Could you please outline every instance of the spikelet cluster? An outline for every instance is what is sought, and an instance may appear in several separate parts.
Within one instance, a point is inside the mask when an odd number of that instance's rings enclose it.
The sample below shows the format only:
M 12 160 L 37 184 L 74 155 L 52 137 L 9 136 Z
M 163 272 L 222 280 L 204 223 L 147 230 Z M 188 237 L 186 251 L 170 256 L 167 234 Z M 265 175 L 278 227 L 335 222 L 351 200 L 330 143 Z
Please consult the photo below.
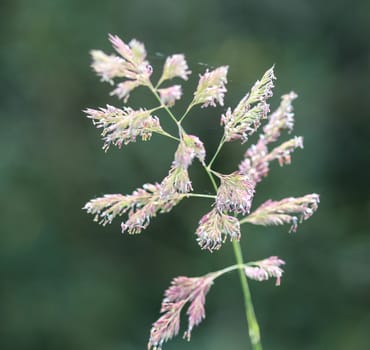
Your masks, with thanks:
M 115 50 L 119 55 L 108 55 L 100 50 L 94 50 L 90 52 L 93 60 L 92 67 L 101 78 L 104 81 L 114 84 L 114 79 L 125 79 L 117 83 L 111 94 L 127 102 L 130 94 L 134 89 L 141 85 L 147 85 L 152 72 L 152 67 L 146 59 L 147 54 L 144 45 L 138 41 L 134 39 L 127 44 L 118 37 L 114 35 L 110 35 L 109 38 Z
M 92 119 L 95 126 L 103 129 L 101 135 L 104 142 L 103 150 L 107 151 L 112 144 L 120 148 L 123 144 L 125 145 L 136 141 L 137 137 L 141 137 L 145 141 L 150 139 L 153 133 L 163 134 L 163 130 L 157 117 L 151 115 L 151 111 L 149 111 L 142 109 L 136 111 L 128 107 L 122 109 L 107 105 L 107 107 L 98 109 L 98 110 L 90 108 L 85 110 L 88 118 Z
M 259 281 L 263 281 L 267 280 L 271 277 L 276 278 L 276 285 L 279 286 L 280 284 L 281 278 L 283 271 L 280 266 L 285 264 L 285 262 L 276 256 L 273 256 L 266 259 L 259 261 L 251 263 L 244 267 L 244 271 L 247 277 L 254 280 Z
M 235 217 L 224 213 L 216 208 L 213 208 L 210 212 L 206 214 L 200 219 L 198 227 L 196 231 L 197 241 L 201 249 L 206 249 L 212 252 L 219 249 L 228 237 L 231 241 L 235 239 L 240 240 L 240 225 L 239 220 Z
M 225 211 L 229 212 L 245 214 L 249 213 L 251 206 L 254 193 L 254 183 L 250 181 L 248 176 L 237 171 L 233 173 L 228 175 L 224 175 L 220 176 L 221 183 L 217 191 L 216 206 L 219 211 Z
M 274 72 L 274 67 L 272 67 L 264 74 L 261 80 L 256 82 L 249 93 L 248 92 L 233 111 L 229 107 L 226 112 L 226 113 L 221 116 L 221 125 L 224 125 L 225 133 L 224 132 L 225 140 L 228 142 L 239 139 L 243 142 L 247 141 L 249 135 L 255 132 L 260 125 L 261 119 L 265 119 L 270 110 L 267 101 L 273 94 L 272 90 L 274 86 L 273 81 L 275 79 Z
M 282 96 L 280 105 L 269 117 L 269 122 L 265 125 L 263 129 L 264 137 L 267 143 L 271 143 L 277 141 L 281 135 L 281 131 L 285 129 L 290 133 L 293 129 L 294 125 L 294 116 L 292 103 L 298 96 L 294 91 Z
M 126 231 L 131 234 L 136 234 L 148 227 L 150 220 L 158 214 L 168 212 L 176 205 L 180 202 L 183 197 L 177 194 L 163 198 L 160 193 L 161 189 L 160 184 L 145 184 L 143 187 L 136 190 L 130 195 L 125 196 L 120 194 L 106 195 L 100 198 L 96 198 L 88 202 L 83 208 L 89 213 L 95 215 L 95 221 L 99 221 L 102 225 L 110 224 L 115 217 L 128 213 L 128 219 L 121 223 L 122 233 Z
M 182 89 L 181 85 L 175 85 L 165 88 L 158 89 L 159 94 L 162 104 L 171 107 L 175 104 L 176 101 L 181 99 L 182 95 Z
M 269 165 L 272 161 L 277 160 L 281 166 L 285 164 L 290 164 L 291 160 L 291 153 L 297 148 L 303 148 L 303 137 L 295 137 L 275 147 L 269 152 L 269 145 L 277 140 L 281 136 L 281 132 L 285 129 L 291 132 L 294 124 L 294 118 L 292 102 L 297 96 L 294 92 L 288 94 L 283 96 L 279 108 L 268 117 L 268 123 L 264 126 L 263 131 L 260 135 L 257 143 L 249 147 L 245 153 L 244 159 L 239 166 L 239 171 L 243 174 L 248 175 L 252 181 L 256 184 L 262 181 L 262 179 L 268 175 L 269 171 Z
M 223 66 L 211 71 L 207 70 L 204 74 L 200 76 L 199 82 L 196 90 L 194 93 L 193 105 L 201 104 L 201 107 L 206 107 L 210 106 L 214 107 L 218 104 L 222 106 L 224 105 L 224 96 L 227 90 L 225 86 L 227 80 L 228 66 Z
M 192 73 L 191 72 L 188 67 L 187 63 L 183 54 L 174 54 L 174 55 L 167 57 L 163 68 L 162 74 L 157 84 L 157 88 L 164 82 L 176 78 L 180 78 L 184 80 L 188 80 L 188 76 Z M 182 89 L 181 85 L 176 84 L 165 88 L 158 88 L 157 91 L 159 95 L 161 102 L 164 106 L 170 107 L 174 106 L 175 102 L 181 99 L 182 95 Z
M 291 224 L 290 232 L 296 232 L 298 227 L 298 223 L 310 218 L 318 208 L 318 206 L 320 199 L 318 194 L 311 194 L 296 198 L 290 197 L 277 201 L 267 200 L 247 217 L 243 220 L 253 224 L 266 226 L 275 225 Z
M 191 72 L 188 67 L 187 63 L 183 54 L 174 54 L 173 56 L 167 57 L 164 65 L 163 70 L 161 77 L 159 81 L 159 85 L 164 81 L 173 79 L 174 78 L 178 77 L 184 80 L 188 80 L 188 76 L 192 73 Z
M 177 150 L 176 149 L 174 160 L 167 176 L 162 182 L 162 196 L 165 197 L 174 193 L 187 193 L 193 190 L 189 176 L 188 169 L 196 157 L 204 165 L 205 153 L 205 149 L 203 144 L 197 136 L 192 135 L 188 135 L 184 132 L 182 132 L 180 141 Z

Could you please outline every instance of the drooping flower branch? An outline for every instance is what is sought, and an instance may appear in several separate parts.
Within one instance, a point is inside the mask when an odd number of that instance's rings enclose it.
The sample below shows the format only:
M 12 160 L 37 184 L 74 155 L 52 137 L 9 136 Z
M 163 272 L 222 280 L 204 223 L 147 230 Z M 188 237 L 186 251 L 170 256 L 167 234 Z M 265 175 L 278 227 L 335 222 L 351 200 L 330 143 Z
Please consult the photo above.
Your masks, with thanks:
M 286 198 L 279 201 L 269 200 L 251 212 L 256 186 L 269 173 L 270 163 L 276 160 L 281 165 L 290 164 L 292 152 L 297 148 L 303 148 L 303 137 L 295 137 L 277 145 L 271 145 L 279 140 L 283 131 L 291 132 L 294 125 L 293 101 L 298 96 L 293 92 L 284 95 L 278 108 L 271 115 L 268 100 L 273 94 L 275 76 L 273 67 L 269 68 L 241 100 L 234 109 L 229 108 L 220 116 L 224 131 L 215 153 L 206 165 L 206 149 L 202 141 L 195 135 L 186 132 L 182 122 L 195 106 L 208 107 L 223 106 L 226 92 L 228 66 L 221 66 L 212 70 L 207 70 L 201 75 L 190 103 L 181 116 L 174 114 L 171 109 L 183 96 L 182 86 L 177 84 L 166 85 L 172 79 L 188 80 L 191 72 L 183 54 L 175 54 L 166 58 L 156 84 L 152 82 L 152 67 L 148 61 L 145 46 L 137 40 L 132 40 L 127 44 L 117 36 L 110 34 L 109 39 L 116 53 L 110 55 L 98 50 L 92 51 L 92 67 L 101 79 L 115 86 L 112 93 L 126 104 L 131 93 L 139 86 L 148 87 L 158 104 L 151 107 L 135 109 L 125 106 L 119 108 L 108 105 L 99 109 L 90 108 L 85 110 L 87 117 L 92 120 L 95 126 L 102 129 L 103 149 L 107 151 L 111 144 L 119 147 L 134 142 L 138 139 L 149 140 L 153 133 L 169 138 L 178 144 L 168 173 L 160 183 L 146 184 L 129 195 L 111 194 L 90 200 L 84 207 L 87 212 L 94 215 L 94 219 L 103 225 L 110 224 L 115 217 L 126 216 L 121 225 L 122 232 L 139 233 L 148 227 L 150 222 L 157 214 L 168 212 L 184 198 L 197 197 L 213 201 L 200 219 L 195 235 L 200 248 L 213 252 L 219 249 L 227 239 L 231 240 L 237 264 L 201 277 L 176 277 L 165 293 L 160 318 L 153 324 L 147 349 L 161 350 L 163 344 L 179 333 L 181 311 L 187 306 L 188 328 L 184 335 L 189 341 L 192 330 L 205 318 L 205 298 L 215 279 L 227 272 L 238 270 L 246 309 L 246 317 L 253 350 L 262 350 L 259 328 L 255 314 L 247 279 L 262 281 L 275 277 L 278 286 L 283 272 L 281 267 L 286 262 L 275 256 L 255 262 L 244 264 L 240 242 L 242 236 L 240 224 L 273 225 L 291 224 L 291 231 L 296 231 L 298 223 L 310 218 L 317 209 L 319 201 L 317 193 L 297 198 Z M 238 140 L 243 144 L 259 127 L 264 119 L 268 119 L 256 143 L 247 149 L 237 170 L 225 175 L 213 169 L 213 164 L 225 143 Z M 193 192 L 193 186 L 188 170 L 196 158 L 200 162 L 208 176 L 214 189 L 214 194 Z M 174 135 L 164 130 L 156 113 L 159 109 L 165 111 L 177 127 L 178 134 Z
M 280 266 L 285 264 L 285 262 L 277 257 L 273 256 L 266 259 L 259 261 L 251 263 L 244 267 L 244 271 L 247 277 L 251 279 L 259 281 L 263 281 L 267 280 L 271 277 L 276 277 L 276 286 L 279 286 L 280 284 L 283 271 Z
M 168 341 L 179 333 L 180 325 L 180 315 L 184 306 L 189 303 L 187 312 L 188 318 L 188 328 L 184 335 L 184 337 L 190 340 L 192 329 L 200 323 L 205 317 L 205 297 L 213 283 L 215 276 L 211 274 L 203 277 L 190 278 L 182 276 L 174 279 L 171 285 L 165 292 L 165 297 L 162 303 L 161 310 L 162 315 L 153 325 L 150 333 L 150 337 L 148 345 L 148 349 L 160 350 L 164 342 Z
M 283 271 L 281 267 L 285 262 L 276 256 L 273 256 L 260 261 L 250 262 L 241 266 L 237 265 L 233 265 L 221 270 L 213 272 L 201 277 L 192 277 L 180 276 L 173 279 L 170 286 L 165 292 L 160 311 L 162 314 L 158 320 L 153 325 L 150 334 L 150 338 L 148 344 L 148 350 L 161 350 L 164 343 L 178 335 L 180 328 L 180 323 L 181 313 L 186 305 L 189 305 L 186 313 L 188 320 L 188 327 L 183 337 L 189 341 L 191 337 L 191 333 L 194 327 L 199 325 L 205 319 L 206 315 L 205 309 L 206 297 L 215 280 L 221 276 L 231 271 L 239 269 L 243 269 L 246 276 L 252 280 L 263 281 L 267 280 L 271 277 L 276 278 L 276 286 L 279 286 Z

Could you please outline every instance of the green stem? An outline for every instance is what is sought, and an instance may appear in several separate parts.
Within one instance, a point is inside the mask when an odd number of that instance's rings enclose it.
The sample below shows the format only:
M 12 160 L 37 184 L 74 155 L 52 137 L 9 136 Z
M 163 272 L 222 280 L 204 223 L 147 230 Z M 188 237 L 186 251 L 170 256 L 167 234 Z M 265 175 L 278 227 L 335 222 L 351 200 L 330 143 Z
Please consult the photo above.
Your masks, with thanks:
M 241 220 L 240 219 L 240 223 L 241 225 L 247 223 L 251 223 L 250 220 L 251 220 L 251 216 L 253 215 L 253 218 L 259 217 L 257 215 L 249 214 L 251 215 L 249 215 Z
M 249 335 L 251 340 L 253 350 L 262 350 L 262 347 L 260 339 L 260 332 L 258 323 L 255 314 L 253 304 L 249 287 L 248 282 L 243 270 L 239 268 L 239 276 L 244 298 L 246 319 L 247 319 L 249 331 Z M 241 249 L 240 244 L 237 240 L 233 240 L 232 244 L 233 244 L 234 253 L 238 265 L 244 265 L 242 253 Z
M 217 194 L 217 188 L 218 188 L 215 180 L 212 174 L 212 172 L 204 163 L 203 166 L 211 181 L 214 189 Z
M 158 134 L 165 136 L 171 139 L 175 140 L 179 142 L 180 140 L 179 138 L 174 136 L 167 132 L 163 130 L 162 132 L 158 132 Z
M 183 123 L 182 122 L 184 119 L 186 117 L 193 106 L 193 104 L 191 103 L 186 110 L 182 117 L 180 118 L 179 123 Z
M 247 266 L 255 266 L 256 264 L 256 262 L 249 262 L 242 265 L 236 264 L 232 265 L 220 270 L 213 272 L 209 273 L 214 276 L 214 280 L 215 279 L 229 272 L 233 271 L 237 269 L 244 271 L 244 268 Z
M 237 269 L 242 270 L 244 269 L 244 267 L 249 265 L 251 264 L 240 265 L 236 264 L 225 268 L 211 273 L 214 277 L 214 279 L 218 278 L 224 274 L 232 271 Z
M 210 169 L 213 163 L 217 157 L 223 146 L 225 141 L 225 139 L 224 135 L 223 135 L 220 141 L 216 151 L 214 155 L 208 165 L 207 168 Z
M 187 193 L 182 195 L 185 197 L 195 197 L 204 198 L 215 199 L 216 197 L 215 195 L 211 195 L 195 193 Z
M 160 104 L 160 107 L 164 108 L 176 124 L 179 125 L 179 123 L 178 121 L 171 111 L 167 106 L 163 104 L 156 90 L 150 82 L 148 85 L 147 85 Z
M 155 89 L 158 89 L 160 85 L 161 85 L 164 80 L 163 81 L 162 76 L 155 86 Z

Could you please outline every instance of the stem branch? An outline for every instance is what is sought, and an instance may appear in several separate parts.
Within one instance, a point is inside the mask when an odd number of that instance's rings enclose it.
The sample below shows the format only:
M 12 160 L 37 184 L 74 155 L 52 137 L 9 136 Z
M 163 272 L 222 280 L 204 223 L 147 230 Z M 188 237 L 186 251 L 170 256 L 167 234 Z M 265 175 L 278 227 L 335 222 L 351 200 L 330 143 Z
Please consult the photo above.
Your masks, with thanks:
M 160 107 L 164 108 L 167 112 L 169 115 L 178 126 L 179 124 L 179 122 L 178 121 L 171 111 L 167 106 L 163 104 L 155 88 L 150 82 L 148 85 L 147 85 L 160 104 Z
M 223 146 L 225 142 L 225 136 L 223 135 L 220 141 L 216 151 L 214 155 L 208 165 L 207 168 L 210 169 L 213 163 L 217 157 Z
M 191 103 L 186 110 L 182 117 L 180 118 L 179 123 L 181 123 L 187 115 L 193 106 L 193 104 Z
M 174 136 L 167 132 L 163 130 L 162 132 L 158 132 L 158 134 L 162 135 L 174 140 L 179 141 L 181 140 L 179 138 Z
M 215 199 L 216 197 L 215 195 L 211 195 L 195 193 L 187 193 L 182 195 L 185 197 L 193 197 L 206 198 Z

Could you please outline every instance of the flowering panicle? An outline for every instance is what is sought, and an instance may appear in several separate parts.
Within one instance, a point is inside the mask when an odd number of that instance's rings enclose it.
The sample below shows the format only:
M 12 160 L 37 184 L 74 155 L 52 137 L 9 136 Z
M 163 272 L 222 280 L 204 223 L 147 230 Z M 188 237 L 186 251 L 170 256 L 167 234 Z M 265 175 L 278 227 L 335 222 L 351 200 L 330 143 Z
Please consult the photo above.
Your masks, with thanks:
M 216 202 L 216 206 L 219 211 L 227 211 L 236 213 L 240 213 L 244 214 L 249 213 L 254 193 L 254 182 L 250 181 L 248 176 L 239 172 L 235 172 L 228 175 L 220 175 L 221 184 L 220 185 L 217 192 Z
M 260 261 L 251 263 L 244 267 L 244 271 L 247 277 L 251 279 L 259 281 L 263 281 L 267 280 L 271 277 L 276 277 L 276 285 L 279 286 L 281 277 L 284 271 L 279 267 L 285 264 L 285 262 L 276 256 L 272 256 L 268 258 Z
M 182 89 L 180 85 L 176 85 L 166 88 L 158 89 L 158 90 L 160 97 L 161 102 L 165 105 L 169 107 L 171 107 L 175 104 L 176 100 L 180 100 L 182 95 Z
M 196 90 L 194 94 L 194 98 L 191 105 L 202 104 L 201 108 L 210 106 L 215 107 L 217 102 L 219 105 L 223 106 L 224 102 L 224 95 L 227 90 L 225 86 L 227 82 L 227 78 L 228 66 L 222 66 L 212 71 L 208 71 L 208 68 L 203 75 L 200 75 L 200 79 Z
M 239 103 L 233 111 L 229 108 L 221 118 L 221 125 L 224 125 L 224 133 L 225 141 L 228 142 L 239 139 L 243 143 L 248 140 L 248 136 L 255 132 L 260 125 L 260 121 L 265 118 L 269 112 L 269 104 L 265 101 L 272 96 L 273 82 L 275 78 L 273 70 L 273 66 L 262 77 L 261 81 L 257 81 L 250 91 Z
M 183 308 L 187 303 L 190 303 L 187 311 L 188 321 L 188 328 L 184 335 L 187 340 L 190 340 L 192 328 L 200 324 L 205 317 L 205 298 L 209 290 L 213 283 L 214 276 L 210 274 L 202 277 L 191 278 L 183 276 L 178 277 L 173 280 L 170 287 L 166 290 L 164 299 L 162 303 L 161 310 L 162 315 L 153 325 L 150 333 L 150 337 L 148 345 L 148 350 L 160 350 L 164 342 L 169 340 L 178 334 L 180 326 L 180 315 Z
M 243 222 L 248 222 L 253 224 L 266 226 L 273 225 L 282 225 L 286 223 L 291 224 L 290 232 L 296 232 L 298 226 L 298 222 L 301 222 L 311 217 L 318 208 L 319 198 L 319 194 L 310 194 L 302 197 L 293 198 L 293 197 L 283 199 L 279 201 L 275 201 L 269 200 L 265 202 L 247 217 L 243 219 Z
M 162 182 L 161 186 L 162 188 L 162 196 L 166 196 L 176 192 L 185 193 L 192 191 L 192 185 L 188 173 L 188 169 L 195 157 L 198 158 L 201 163 L 204 163 L 205 155 L 205 149 L 203 144 L 197 136 L 189 135 L 182 131 L 181 135 L 181 139 L 178 147 L 175 153 L 175 157 L 168 175 Z
M 222 244 L 226 239 L 228 235 L 231 241 L 235 239 L 238 240 L 240 239 L 240 225 L 239 221 L 236 217 L 230 216 L 220 211 L 216 207 L 208 213 L 203 216 L 199 222 L 199 225 L 196 231 L 197 241 L 201 249 L 207 249 L 211 252 L 220 248 Z
M 110 195 L 106 195 L 103 197 L 94 199 L 88 202 L 83 208 L 89 213 L 95 215 L 95 221 L 98 221 L 100 216 L 100 223 L 104 225 L 111 222 L 116 216 L 120 216 L 128 212 L 128 220 L 121 224 L 122 232 L 127 230 L 130 234 L 139 233 L 149 225 L 150 219 L 160 213 L 168 212 L 181 201 L 182 196 L 175 194 L 169 196 L 165 199 L 161 198 L 160 193 L 161 188 L 159 184 L 146 184 L 141 188 L 136 190 L 130 195 L 125 196 L 120 194 Z
M 163 130 L 160 124 L 159 119 L 155 116 L 151 116 L 151 111 L 140 109 L 136 111 L 128 107 L 121 109 L 108 105 L 107 108 L 100 108 L 99 110 L 91 109 L 87 109 L 84 111 L 87 115 L 88 118 L 92 119 L 97 128 L 103 128 L 101 135 L 103 138 L 104 144 L 103 149 L 107 151 L 111 144 L 120 147 L 131 142 L 135 142 L 137 137 L 140 136 L 144 141 L 150 139 L 153 132 L 162 134 Z
M 294 115 L 293 110 L 292 101 L 298 97 L 296 93 L 292 91 L 288 94 L 282 96 L 281 98 L 282 100 L 279 108 L 270 115 L 268 123 L 263 127 L 265 143 L 269 143 L 277 141 L 280 136 L 283 129 L 287 129 L 289 133 L 293 130 L 294 124 Z
M 183 54 L 174 54 L 174 55 L 167 57 L 164 65 L 162 75 L 159 81 L 158 85 L 160 85 L 163 81 L 172 79 L 176 77 L 178 77 L 184 80 L 188 80 L 188 76 L 192 73 L 191 72 L 188 67 L 187 63 Z
M 144 45 L 135 39 L 127 44 L 117 36 L 108 36 L 117 54 L 109 55 L 97 50 L 92 51 L 92 67 L 101 78 L 115 86 L 111 94 L 126 102 L 131 92 L 139 86 L 146 86 L 159 103 L 151 109 L 117 108 L 109 105 L 105 108 L 87 109 L 85 113 L 101 131 L 105 151 L 112 144 L 120 147 L 141 138 L 146 141 L 156 132 L 178 143 L 168 174 L 160 183 L 147 184 L 128 195 L 110 194 L 90 200 L 83 209 L 94 216 L 94 220 L 103 225 L 110 224 L 115 217 L 126 216 L 121 225 L 122 231 L 131 234 L 141 233 L 159 213 L 168 212 L 184 198 L 195 197 L 211 199 L 215 201 L 209 212 L 202 216 L 195 233 L 198 246 L 211 252 L 219 249 L 228 238 L 232 241 L 237 264 L 224 268 L 201 277 L 176 277 L 166 291 L 161 306 L 161 315 L 151 328 L 148 350 L 161 350 L 163 344 L 179 333 L 182 309 L 187 308 L 188 327 L 183 337 L 190 341 L 191 332 L 205 317 L 205 302 L 206 296 L 215 279 L 228 272 L 239 270 L 246 306 L 249 331 L 253 348 L 261 348 L 259 329 L 254 313 L 251 299 L 248 295 L 247 278 L 260 281 L 276 278 L 276 285 L 280 284 L 285 262 L 276 256 L 250 263 L 244 263 L 239 242 L 241 235 L 240 225 L 246 223 L 261 225 L 291 225 L 290 231 L 296 231 L 298 223 L 311 217 L 318 207 L 319 195 L 311 194 L 296 198 L 286 198 L 279 201 L 268 200 L 250 214 L 251 206 L 256 186 L 269 172 L 270 162 L 277 160 L 281 166 L 290 163 L 292 152 L 297 148 L 303 148 L 303 137 L 295 137 L 279 145 L 269 146 L 279 139 L 284 130 L 291 132 L 294 125 L 293 101 L 297 96 L 293 91 L 283 96 L 280 105 L 271 115 L 268 102 L 274 87 L 274 66 L 266 71 L 234 108 L 229 108 L 221 115 L 221 124 L 225 129 L 216 151 L 209 163 L 205 164 L 206 151 L 202 142 L 197 136 L 186 133 L 183 126 L 184 118 L 188 116 L 194 106 L 208 107 L 223 106 L 227 80 L 228 66 L 222 66 L 212 70 L 207 70 L 201 75 L 192 100 L 181 116 L 174 115 L 171 109 L 182 96 L 182 86 L 165 83 L 175 78 L 187 80 L 191 72 L 183 54 L 175 54 L 166 58 L 160 78 L 156 84 L 151 82 L 152 68 L 147 60 L 147 55 Z M 238 169 L 230 174 L 221 174 L 212 167 L 225 142 L 239 140 L 242 144 L 256 131 L 264 118 L 268 119 L 256 143 L 248 148 Z M 188 170 L 195 158 L 199 160 L 210 179 L 216 194 L 190 193 L 193 189 Z M 166 112 L 179 130 L 179 137 L 163 130 L 157 117 L 151 114 L 158 110 Z M 221 181 L 217 188 L 216 177 Z M 240 214 L 245 217 L 237 219 Z

